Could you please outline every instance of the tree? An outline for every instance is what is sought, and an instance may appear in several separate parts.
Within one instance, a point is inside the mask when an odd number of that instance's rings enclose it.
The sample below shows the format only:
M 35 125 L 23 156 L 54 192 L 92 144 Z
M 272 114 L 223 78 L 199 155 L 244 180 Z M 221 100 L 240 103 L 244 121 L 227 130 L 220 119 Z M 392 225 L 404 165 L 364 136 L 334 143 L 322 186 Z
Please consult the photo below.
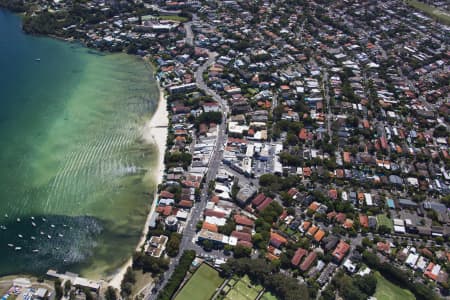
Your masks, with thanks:
M 122 284 L 121 285 L 121 295 L 123 298 L 127 298 L 132 294 L 132 290 L 133 284 L 130 283 L 130 282 L 126 282 Z
M 117 296 L 116 291 L 113 287 L 109 286 L 108 287 L 104 294 L 105 300 L 117 300 Z
M 132 292 L 132 289 L 133 285 L 136 281 L 135 275 L 131 267 L 128 267 L 125 273 L 121 283 L 121 293 L 122 297 L 126 298 L 130 296 Z
M 56 299 L 58 300 L 62 298 L 63 294 L 63 289 L 61 285 L 62 285 L 62 283 L 60 279 L 56 279 L 54 282 L 55 296 Z
M 169 257 L 173 257 L 177 256 L 179 252 L 179 248 L 181 241 L 181 239 L 180 234 L 176 233 L 173 233 L 170 238 L 170 239 L 167 244 L 166 248 L 167 254 Z
M 237 245 L 234 249 L 234 258 L 250 257 L 251 253 L 251 248 L 240 245 Z
M 214 245 L 212 241 L 208 240 L 203 240 L 202 243 L 203 247 L 205 251 L 211 251 L 213 249 Z
M 94 300 L 94 299 L 91 292 L 88 288 L 83 288 L 82 290 L 85 295 L 86 300 Z
M 391 229 L 385 225 L 380 225 L 377 230 L 379 234 L 389 234 L 391 231 Z
M 219 233 L 221 233 L 225 235 L 230 235 L 233 231 L 235 229 L 236 225 L 235 221 L 231 218 L 225 222 L 227 223 L 223 226 L 219 226 Z
M 203 221 L 201 219 L 196 225 L 196 230 L 199 231 L 202 229 L 203 225 Z
M 66 280 L 68 281 L 65 281 L 64 286 L 64 294 L 67 296 L 70 290 L 72 285 L 70 280 Z
M 377 285 L 377 281 L 376 277 L 372 274 L 367 274 L 369 275 L 361 276 L 357 276 L 355 280 L 356 286 L 364 293 L 369 296 L 373 295 L 375 293 Z

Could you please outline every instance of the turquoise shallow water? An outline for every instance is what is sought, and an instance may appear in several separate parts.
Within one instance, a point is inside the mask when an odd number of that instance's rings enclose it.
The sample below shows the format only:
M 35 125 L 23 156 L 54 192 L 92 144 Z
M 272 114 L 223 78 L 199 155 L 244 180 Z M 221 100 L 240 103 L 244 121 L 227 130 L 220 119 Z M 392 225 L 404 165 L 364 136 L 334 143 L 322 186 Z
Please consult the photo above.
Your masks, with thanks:
M 88 276 L 100 277 L 113 271 L 130 255 L 138 241 L 150 202 L 153 184 L 143 178 L 150 172 L 156 157 L 154 148 L 140 141 L 140 133 L 144 120 L 149 118 L 157 105 L 158 91 L 149 66 L 136 58 L 122 54 L 101 54 L 77 45 L 46 38 L 24 35 L 20 29 L 20 18 L 0 9 L 0 225 L 0 274 L 27 272 L 39 273 L 51 268 L 76 271 Z

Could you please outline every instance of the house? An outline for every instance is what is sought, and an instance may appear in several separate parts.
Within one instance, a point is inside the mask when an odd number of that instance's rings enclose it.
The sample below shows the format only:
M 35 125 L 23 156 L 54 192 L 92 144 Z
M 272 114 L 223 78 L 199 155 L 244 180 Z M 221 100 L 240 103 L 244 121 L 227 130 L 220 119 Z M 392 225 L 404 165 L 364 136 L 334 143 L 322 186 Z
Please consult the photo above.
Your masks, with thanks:
M 297 249 L 291 261 L 291 264 L 294 266 L 298 266 L 300 263 L 303 257 L 307 255 L 308 251 L 302 248 L 298 248 L 300 249 Z
M 237 238 L 238 241 L 240 241 L 242 240 L 247 242 L 251 242 L 252 240 L 251 234 L 245 232 L 233 231 L 231 234 L 231 236 Z
M 244 226 L 248 227 L 253 228 L 254 224 L 254 221 L 242 215 L 235 215 L 234 218 L 235 223 L 238 225 Z
M 211 224 L 207 222 L 203 222 L 202 227 L 202 229 L 207 230 L 213 232 L 218 232 L 218 226 L 214 224 Z
M 316 242 L 320 242 L 323 238 L 325 235 L 325 231 L 321 229 L 320 229 L 315 233 L 314 238 L 314 239 Z
M 369 227 L 369 223 L 368 216 L 363 214 L 360 214 L 359 216 L 359 220 L 360 224 L 363 228 L 367 228 Z
M 165 249 L 168 239 L 168 237 L 164 235 L 160 235 L 162 236 L 152 236 L 147 244 L 146 243 L 145 252 L 146 254 L 157 258 L 161 257 L 162 254 Z
M 384 252 L 382 253 L 389 254 L 390 252 L 390 246 L 389 242 L 384 242 L 386 243 L 380 242 L 378 242 L 377 245 L 377 250 L 380 252 Z
M 335 249 L 332 254 L 334 260 L 338 263 L 342 261 L 342 260 L 348 252 L 350 248 L 350 245 L 344 241 L 342 240 L 341 240 Z
M 299 266 L 300 270 L 304 272 L 308 270 L 317 258 L 317 254 L 313 251 L 308 254 L 308 255 L 304 260 L 302 264 Z
M 324 250 L 326 251 L 330 251 L 330 250 L 335 248 L 339 241 L 339 239 L 337 236 L 333 235 L 329 235 L 322 240 L 322 244 L 324 245 Z

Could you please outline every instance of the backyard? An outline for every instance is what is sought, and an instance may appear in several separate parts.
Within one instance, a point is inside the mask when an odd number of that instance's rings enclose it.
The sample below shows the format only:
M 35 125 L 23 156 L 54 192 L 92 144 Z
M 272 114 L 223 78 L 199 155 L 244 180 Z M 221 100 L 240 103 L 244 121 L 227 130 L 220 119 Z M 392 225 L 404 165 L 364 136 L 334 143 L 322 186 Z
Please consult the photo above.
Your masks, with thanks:
M 378 226 L 384 225 L 392 230 L 393 228 L 393 221 L 390 219 L 384 214 L 379 214 L 381 215 L 377 215 L 377 220 Z

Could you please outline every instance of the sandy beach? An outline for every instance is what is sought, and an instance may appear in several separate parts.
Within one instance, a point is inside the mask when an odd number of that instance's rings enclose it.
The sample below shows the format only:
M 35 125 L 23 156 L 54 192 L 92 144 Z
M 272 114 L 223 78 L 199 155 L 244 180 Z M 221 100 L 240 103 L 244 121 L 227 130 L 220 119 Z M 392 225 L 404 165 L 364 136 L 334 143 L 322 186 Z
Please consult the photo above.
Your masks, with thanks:
M 157 164 L 150 174 L 154 178 L 147 178 L 150 180 L 154 180 L 155 184 L 155 192 L 154 197 L 149 214 L 148 214 L 141 238 L 135 250 L 140 250 L 145 241 L 148 230 L 148 224 L 151 216 L 156 209 L 157 195 L 156 190 L 158 185 L 162 182 L 165 168 L 164 163 L 164 154 L 166 150 L 166 143 L 168 132 L 168 120 L 167 101 L 163 90 L 157 82 L 159 89 L 159 99 L 157 108 L 151 119 L 145 124 L 142 130 L 142 138 L 148 143 L 154 144 L 157 146 L 158 156 Z M 109 285 L 120 290 L 120 285 L 127 268 L 133 263 L 131 257 L 116 273 L 109 282 Z

